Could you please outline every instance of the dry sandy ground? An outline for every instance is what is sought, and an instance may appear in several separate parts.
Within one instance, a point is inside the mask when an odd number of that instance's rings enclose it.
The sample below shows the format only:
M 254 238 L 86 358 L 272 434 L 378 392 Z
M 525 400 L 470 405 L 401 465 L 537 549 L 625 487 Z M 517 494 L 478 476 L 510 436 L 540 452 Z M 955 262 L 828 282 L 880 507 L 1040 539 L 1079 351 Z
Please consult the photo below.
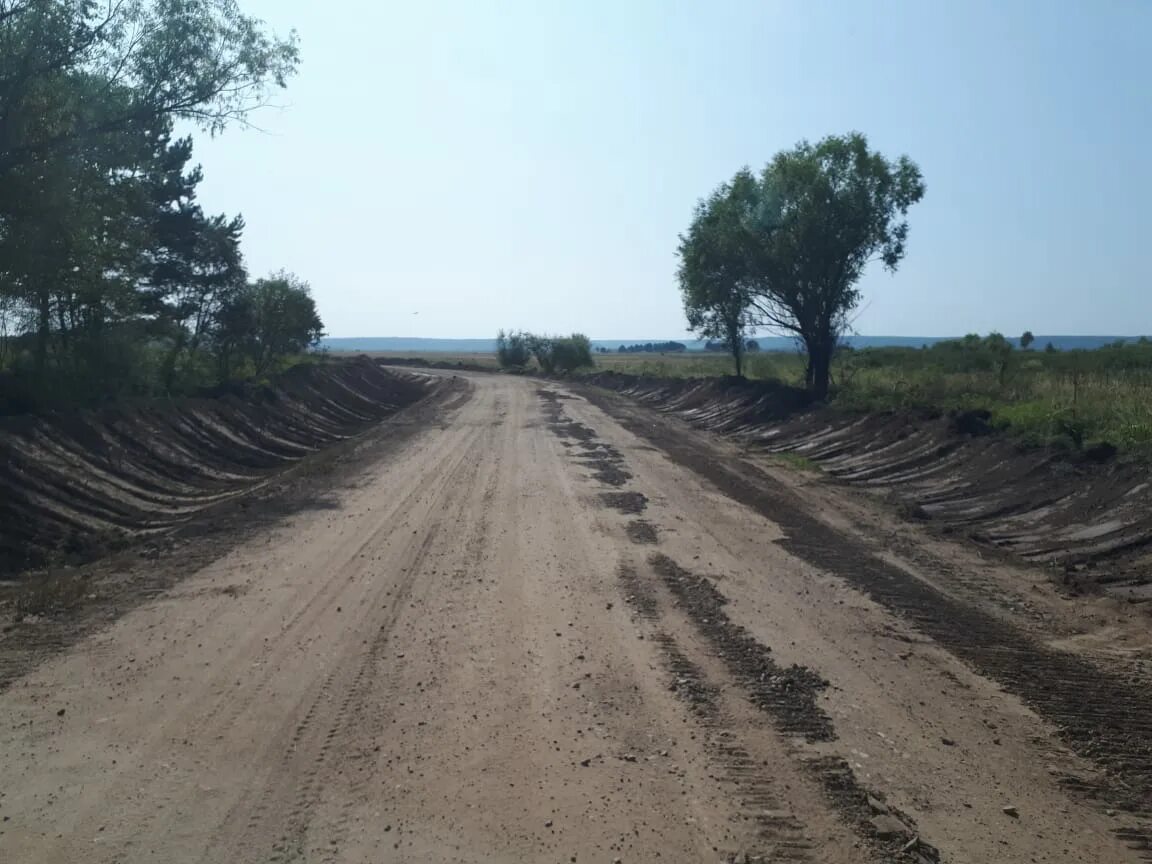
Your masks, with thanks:
M 796 544 L 796 525 L 775 521 L 659 443 L 662 434 L 739 474 L 738 453 L 652 415 L 525 379 L 479 375 L 469 378 L 470 396 L 335 490 L 329 506 L 291 514 L 11 683 L 0 699 L 0 862 L 587 862 L 788 861 L 1119 862 L 1143 860 L 1142 775 L 1100 743 L 1103 763 L 1085 759 L 1091 748 L 1068 740 L 1062 717 L 1077 708 L 1038 699 L 1032 677 L 1052 674 L 1048 666 L 1008 676 L 936 623 L 909 613 L 857 579 L 853 556 L 882 556 L 913 580 L 940 581 L 928 541 L 909 555 L 907 531 L 885 548 L 854 501 L 839 512 L 827 492 L 810 493 L 749 464 L 741 482 L 777 483 L 774 495 L 836 531 L 839 559 Z M 985 611 L 1042 652 L 1074 652 L 1085 663 L 1106 663 L 1090 637 L 1108 626 L 1126 638 L 1129 681 L 1145 658 L 1132 619 L 1105 609 L 1079 630 L 1041 584 L 1029 584 L 1030 601 Z M 952 601 L 978 607 L 978 584 L 958 578 Z M 1132 748 L 1148 746 L 1135 726 Z

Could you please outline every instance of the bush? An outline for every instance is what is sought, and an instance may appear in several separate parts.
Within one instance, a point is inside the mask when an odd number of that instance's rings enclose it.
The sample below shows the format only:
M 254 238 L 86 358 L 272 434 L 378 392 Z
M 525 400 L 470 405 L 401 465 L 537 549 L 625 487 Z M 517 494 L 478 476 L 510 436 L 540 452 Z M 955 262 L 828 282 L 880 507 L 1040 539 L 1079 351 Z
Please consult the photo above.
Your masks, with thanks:
M 552 354 L 554 370 L 561 372 L 571 372 L 581 368 L 591 367 L 593 363 L 590 340 L 583 334 L 573 333 L 570 337 L 553 339 Z
M 507 369 L 519 369 L 528 365 L 531 359 L 531 352 L 529 342 L 531 335 L 520 331 L 511 331 L 507 332 L 500 330 L 497 337 L 497 353 L 500 366 Z
M 541 336 L 521 331 L 501 331 L 497 338 L 497 355 L 502 368 L 515 369 L 526 367 L 531 359 L 535 358 L 537 365 L 545 374 L 566 373 L 594 365 L 590 340 L 583 334 L 574 333 L 567 337 Z

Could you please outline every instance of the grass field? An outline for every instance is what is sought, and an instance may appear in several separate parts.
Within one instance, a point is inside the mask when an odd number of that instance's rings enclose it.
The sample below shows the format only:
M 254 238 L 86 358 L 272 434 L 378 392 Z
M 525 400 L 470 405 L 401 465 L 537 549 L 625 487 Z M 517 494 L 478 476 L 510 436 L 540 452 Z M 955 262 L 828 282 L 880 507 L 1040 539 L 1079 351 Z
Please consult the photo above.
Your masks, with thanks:
M 832 404 L 845 409 L 865 411 L 908 409 L 989 411 L 991 424 L 1009 431 L 1027 444 L 1081 449 L 1104 441 L 1128 453 L 1152 459 L 1152 344 L 1142 343 L 1084 351 L 1050 352 L 1035 350 L 997 353 L 984 342 L 958 341 L 941 349 L 870 348 L 844 352 L 834 364 Z M 715 377 L 733 374 L 732 360 L 724 355 L 688 352 L 676 354 L 613 353 L 593 355 L 597 369 L 657 377 Z M 803 386 L 805 362 L 802 354 L 790 352 L 764 352 L 747 356 L 746 377 L 758 380 L 775 380 L 795 386 Z M 498 367 L 494 353 L 449 354 L 421 354 L 423 360 Z M 413 355 L 379 353 L 373 356 L 407 358 Z

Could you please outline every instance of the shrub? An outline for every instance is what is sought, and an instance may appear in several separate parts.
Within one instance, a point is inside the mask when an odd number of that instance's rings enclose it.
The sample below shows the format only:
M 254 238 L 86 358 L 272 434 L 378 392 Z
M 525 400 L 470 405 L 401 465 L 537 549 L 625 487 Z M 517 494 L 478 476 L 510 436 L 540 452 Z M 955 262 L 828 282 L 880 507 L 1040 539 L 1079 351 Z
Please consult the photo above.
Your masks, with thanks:
M 581 368 L 591 367 L 593 363 L 590 340 L 587 336 L 577 333 L 573 333 L 569 337 L 553 339 L 552 354 L 554 370 L 561 372 L 571 372 Z
M 506 333 L 502 329 L 497 335 L 497 353 L 500 366 L 507 369 L 518 369 L 527 366 L 531 359 L 531 354 L 529 342 L 530 335 L 520 331 L 510 331 Z
M 540 369 L 547 374 L 566 373 L 594 365 L 590 340 L 585 334 L 574 333 L 567 337 L 543 336 L 521 331 L 511 331 L 506 334 L 502 329 L 497 336 L 497 355 L 502 368 L 523 368 L 534 358 Z

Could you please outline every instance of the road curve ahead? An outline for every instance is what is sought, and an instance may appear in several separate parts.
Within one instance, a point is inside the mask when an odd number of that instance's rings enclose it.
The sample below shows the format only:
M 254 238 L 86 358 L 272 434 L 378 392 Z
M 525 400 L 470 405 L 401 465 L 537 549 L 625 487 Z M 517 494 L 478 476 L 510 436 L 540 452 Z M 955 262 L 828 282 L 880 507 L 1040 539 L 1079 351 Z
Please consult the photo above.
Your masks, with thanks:
M 14 681 L 0 697 L 0 862 L 664 862 L 779 861 L 1125 862 L 1142 860 L 1141 766 L 1095 760 L 1064 733 L 1068 719 L 1019 681 L 858 581 L 855 563 L 868 555 L 894 563 L 910 582 L 934 583 L 931 564 L 872 547 L 800 488 L 749 467 L 739 482 L 760 484 L 803 517 L 773 519 L 645 432 L 648 424 L 739 474 L 740 457 L 726 445 L 657 417 L 552 383 L 477 374 L 441 416 L 331 490 L 324 504 L 291 515 Z M 1009 612 L 986 610 L 1046 657 L 1056 655 Z M 974 604 L 959 586 L 948 602 Z

